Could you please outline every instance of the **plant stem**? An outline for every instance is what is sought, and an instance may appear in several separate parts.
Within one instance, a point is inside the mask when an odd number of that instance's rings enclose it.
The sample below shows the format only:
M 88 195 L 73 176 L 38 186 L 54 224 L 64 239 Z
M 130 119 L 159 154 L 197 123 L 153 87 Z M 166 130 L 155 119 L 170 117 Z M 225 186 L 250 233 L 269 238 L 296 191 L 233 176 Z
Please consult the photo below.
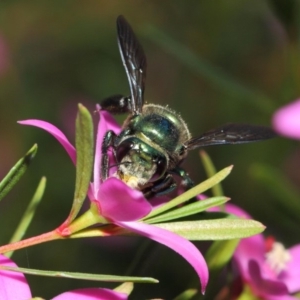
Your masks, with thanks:
M 46 242 L 53 240 L 62 239 L 64 238 L 55 231 L 57 230 L 54 230 L 49 232 L 33 237 L 23 240 L 13 243 L 5 245 L 0 247 L 0 253 L 2 254 L 7 252 L 16 250 L 24 248 L 38 244 Z

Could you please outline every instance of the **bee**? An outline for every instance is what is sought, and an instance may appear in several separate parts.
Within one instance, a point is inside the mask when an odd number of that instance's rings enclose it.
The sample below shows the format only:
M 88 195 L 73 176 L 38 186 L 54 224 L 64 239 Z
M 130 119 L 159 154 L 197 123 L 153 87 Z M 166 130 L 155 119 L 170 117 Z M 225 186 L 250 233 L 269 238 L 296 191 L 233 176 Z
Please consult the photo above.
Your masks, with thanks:
M 115 176 L 135 189 L 141 190 L 148 199 L 155 196 L 159 196 L 169 193 L 175 189 L 177 185 L 174 175 L 179 177 L 184 188 L 188 189 L 193 186 L 193 182 L 185 170 L 180 167 L 190 150 L 206 146 L 245 143 L 269 139 L 275 136 L 273 130 L 267 127 L 243 124 L 226 124 L 196 137 L 192 137 L 186 123 L 179 114 L 168 107 L 156 104 L 144 104 L 144 98 L 146 71 L 147 66 L 145 54 L 130 25 L 123 16 L 118 16 L 117 21 L 117 29 L 118 45 L 121 57 L 128 79 L 130 90 L 130 96 L 116 95 L 106 98 L 100 103 L 101 109 L 114 114 L 125 113 L 129 114 L 123 124 L 121 133 L 117 135 L 112 131 L 107 131 L 102 143 L 101 177 L 103 181 L 108 178 L 110 166 L 109 150 L 112 149 L 117 168 Z

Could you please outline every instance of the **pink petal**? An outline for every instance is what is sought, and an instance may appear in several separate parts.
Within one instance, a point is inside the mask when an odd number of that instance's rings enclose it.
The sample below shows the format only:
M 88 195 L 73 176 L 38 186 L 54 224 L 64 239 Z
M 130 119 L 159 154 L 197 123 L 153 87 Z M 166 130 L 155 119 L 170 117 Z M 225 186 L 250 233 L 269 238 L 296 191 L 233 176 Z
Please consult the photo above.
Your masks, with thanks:
M 87 194 L 88 197 L 91 201 L 96 199 L 97 197 L 96 193 L 95 192 L 94 183 L 90 182 L 90 183 Z
M 31 294 L 29 286 L 24 275 L 24 274 L 16 272 L 0 270 L 0 299 L 3 300 L 12 300 L 10 299 L 18 300 L 31 299 Z M 0 255 L 0 265 L 8 266 L 13 267 L 17 267 L 17 265 L 11 260 L 3 255 Z
M 143 223 L 135 222 L 119 222 L 119 226 L 130 230 L 165 245 L 175 251 L 187 260 L 195 270 L 198 275 L 200 279 L 202 293 L 204 293 L 209 277 L 207 264 L 204 258 L 200 252 L 191 242 L 176 234 L 156 226 Z
M 233 214 L 240 218 L 251 219 L 252 217 L 245 211 L 241 208 L 236 205 L 229 203 L 228 202 L 225 206 L 225 209 L 227 213 Z
M 236 205 L 228 203 L 225 205 L 225 209 L 226 213 L 235 215 L 236 216 L 240 218 L 251 219 L 251 216 L 245 211 Z M 219 206 L 215 206 L 217 207 L 212 207 L 207 211 L 217 212 L 221 211 Z M 199 196 L 196 197 L 200 200 L 201 200 Z M 203 199 L 205 199 L 204 197 Z
M 73 163 L 76 165 L 76 151 L 73 145 L 69 142 L 67 138 L 63 133 L 61 133 L 63 132 L 53 125 L 47 122 L 40 120 L 31 119 L 31 120 L 18 121 L 19 124 L 26 125 L 34 126 L 43 129 L 49 133 L 56 138 L 65 149 L 69 155 Z
M 152 209 L 152 207 L 147 200 L 146 200 L 141 192 L 130 188 L 123 182 L 117 178 L 111 177 L 104 182 L 101 186 L 98 193 L 97 200 L 100 206 L 101 214 L 105 217 L 113 221 L 134 221 L 140 219 L 150 213 Z
M 283 273 L 279 275 L 279 279 L 283 281 L 287 286 L 290 293 L 300 292 L 300 244 L 297 244 L 299 245 L 294 246 L 288 250 L 290 252 L 292 259 L 288 263 L 286 267 L 286 271 L 282 272 Z
M 264 297 L 265 300 L 296 300 L 298 299 L 293 296 L 291 296 L 287 294 L 285 295 L 276 296 L 274 295 L 269 295 Z
M 98 125 L 96 143 L 95 155 L 94 166 L 94 190 L 95 194 L 97 194 L 99 189 L 100 181 L 101 159 L 102 152 L 101 151 L 103 140 L 105 135 L 108 130 L 112 130 L 115 134 L 119 134 L 121 130 L 120 126 L 118 125 L 114 119 L 108 112 L 101 110 L 100 106 L 98 105 L 96 106 L 97 110 L 99 114 L 99 118 L 100 118 Z M 117 168 L 111 168 L 109 173 L 114 173 L 116 169 Z
M 73 299 L 80 300 L 125 300 L 129 297 L 125 294 L 116 292 L 108 289 L 96 288 L 87 288 L 85 289 L 80 289 L 67 292 L 61 294 L 51 299 L 56 300 L 75 300 Z
M 199 200 L 204 200 L 208 198 L 205 194 L 199 194 L 199 196 L 198 194 L 196 198 Z
M 243 278 L 248 281 L 250 277 L 248 265 L 250 260 L 254 260 L 260 264 L 261 265 L 263 265 L 265 260 L 265 247 L 263 235 L 259 234 L 254 236 L 247 238 L 241 240 L 234 254 L 234 258 L 238 265 Z
M 271 280 L 264 278 L 263 278 L 259 264 L 255 261 L 250 259 L 249 264 L 249 272 L 251 279 L 251 286 L 255 289 L 256 293 L 262 296 L 269 295 L 279 296 L 288 294 L 288 291 L 286 285 L 282 282 L 278 280 Z
M 111 130 L 118 135 L 121 131 L 121 127 L 116 121 L 112 115 L 108 112 L 104 110 L 101 110 L 101 109 L 100 105 L 96 105 L 98 106 L 96 107 L 99 112 L 100 118 L 101 126 L 101 132 L 105 132 L 104 133 L 108 130 Z M 101 119 L 106 121 L 102 123 L 101 120 Z
M 170 201 L 171 199 L 171 197 L 169 196 L 163 195 L 165 196 L 161 196 L 152 198 L 149 200 L 151 204 L 152 208 L 157 208 L 162 205 Z
M 273 121 L 272 121 L 274 129 L 278 132 L 278 133 L 291 138 L 300 139 L 300 99 L 297 99 L 297 100 L 277 110 L 273 116 Z

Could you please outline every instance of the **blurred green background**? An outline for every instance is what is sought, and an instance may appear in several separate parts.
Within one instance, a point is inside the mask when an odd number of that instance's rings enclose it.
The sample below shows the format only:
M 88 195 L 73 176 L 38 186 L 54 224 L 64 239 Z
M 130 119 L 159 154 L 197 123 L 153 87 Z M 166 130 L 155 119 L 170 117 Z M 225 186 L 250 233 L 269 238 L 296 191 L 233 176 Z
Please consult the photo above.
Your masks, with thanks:
M 4 1 L 0 1 L 0 174 L 2 178 L 13 164 L 35 143 L 39 145 L 38 153 L 29 170 L 19 184 L 1 203 L 0 243 L 5 244 L 9 239 L 41 176 L 48 178 L 46 193 L 28 232 L 28 237 L 52 230 L 64 220 L 70 209 L 74 189 L 75 169 L 62 147 L 48 134 L 38 129 L 17 125 L 15 121 L 30 118 L 43 119 L 57 125 L 74 142 L 74 121 L 78 101 L 93 110 L 96 104 L 105 97 L 116 93 L 129 94 L 129 87 L 117 47 L 115 22 L 118 15 L 123 14 L 131 24 L 146 52 L 148 63 L 146 90 L 146 101 L 170 106 L 181 114 L 188 124 L 193 135 L 197 135 L 227 122 L 241 122 L 270 125 L 273 111 L 300 96 L 300 58 L 299 45 L 300 5 L 298 0 L 180 1 L 143 1 L 139 0 L 121 1 L 90 0 L 84 1 Z M 234 170 L 222 185 L 226 195 L 267 226 L 267 234 L 273 235 L 288 246 L 299 242 L 299 213 L 300 209 L 299 186 L 300 147 L 299 142 L 279 138 L 261 143 L 206 148 L 218 169 L 234 164 Z M 145 239 L 134 237 L 60 241 L 37 246 L 16 252 L 13 259 L 21 266 L 44 269 L 90 272 L 124 275 Z M 195 273 L 183 259 L 165 247 L 150 242 L 149 251 L 132 275 L 157 277 L 161 282 L 157 285 L 137 285 L 132 300 L 156 297 L 170 299 L 197 281 Z M 60 292 L 81 287 L 102 286 L 115 287 L 110 284 L 27 276 L 34 296 L 50 298 Z M 189 155 L 184 165 L 196 183 L 206 178 L 197 150 Z M 280 175 L 287 181 L 282 182 Z

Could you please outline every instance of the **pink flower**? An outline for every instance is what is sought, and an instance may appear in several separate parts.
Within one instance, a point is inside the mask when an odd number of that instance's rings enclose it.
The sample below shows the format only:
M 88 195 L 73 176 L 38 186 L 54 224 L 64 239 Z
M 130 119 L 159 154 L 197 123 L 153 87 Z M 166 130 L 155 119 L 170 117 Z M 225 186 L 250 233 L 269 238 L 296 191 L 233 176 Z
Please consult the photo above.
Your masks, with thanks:
M 102 182 L 100 177 L 101 155 L 101 147 L 104 135 L 109 130 L 113 130 L 117 135 L 121 131 L 120 127 L 108 112 L 102 111 L 97 107 L 100 118 L 97 135 L 94 162 L 93 182 L 90 185 L 88 196 L 91 201 L 97 204 L 99 214 L 112 223 L 118 226 L 147 237 L 167 246 L 181 255 L 190 263 L 197 273 L 200 279 L 202 291 L 204 293 L 208 280 L 208 270 L 207 265 L 202 255 L 199 251 L 192 243 L 176 234 L 156 226 L 137 221 L 150 213 L 153 208 L 140 191 L 132 189 L 122 181 L 114 177 L 110 177 L 106 181 Z M 47 122 L 39 120 L 26 120 L 19 123 L 38 127 L 47 131 L 57 139 L 66 150 L 74 164 L 76 165 L 76 150 L 63 133 L 58 128 Z M 110 168 L 110 176 L 114 173 L 116 169 Z
M 30 288 L 24 275 L 24 274 L 12 271 L 0 270 L 0 300 L 17 300 L 32 299 Z M 95 288 L 87 288 L 85 289 L 80 289 L 63 293 L 51 299 L 54 300 L 71 300 L 75 299 L 82 300 L 125 300 L 128 298 L 126 294 L 116 292 L 112 290 L 107 289 Z M 17 265 L 11 260 L 3 255 L 0 255 L 0 265 L 2 266 L 17 267 Z
M 31 292 L 24 274 L 11 271 L 1 270 L 0 268 L 0 299 L 5 300 L 15 299 L 16 300 L 31 299 Z M 0 265 L 3 266 L 13 267 L 17 267 L 15 263 L 5 256 L 0 254 Z
M 112 290 L 100 288 L 87 288 L 83 289 L 80 289 L 67 292 L 61 294 L 51 299 L 54 300 L 105 300 L 124 300 L 129 299 L 127 295 L 123 293 L 119 293 Z
M 235 252 L 234 257 L 241 275 L 243 282 L 249 286 L 253 294 L 265 300 L 288 300 L 297 299 L 290 294 L 292 294 L 300 291 L 300 243 L 286 250 L 282 244 L 271 239 L 264 239 L 263 234 L 258 235 L 247 238 L 241 240 Z M 231 204 L 226 204 L 226 211 L 241 217 L 251 217 L 241 209 Z
M 273 126 L 276 131 L 280 134 L 294 139 L 300 139 L 300 99 L 297 99 L 297 100 L 282 107 L 275 112 L 273 116 Z

